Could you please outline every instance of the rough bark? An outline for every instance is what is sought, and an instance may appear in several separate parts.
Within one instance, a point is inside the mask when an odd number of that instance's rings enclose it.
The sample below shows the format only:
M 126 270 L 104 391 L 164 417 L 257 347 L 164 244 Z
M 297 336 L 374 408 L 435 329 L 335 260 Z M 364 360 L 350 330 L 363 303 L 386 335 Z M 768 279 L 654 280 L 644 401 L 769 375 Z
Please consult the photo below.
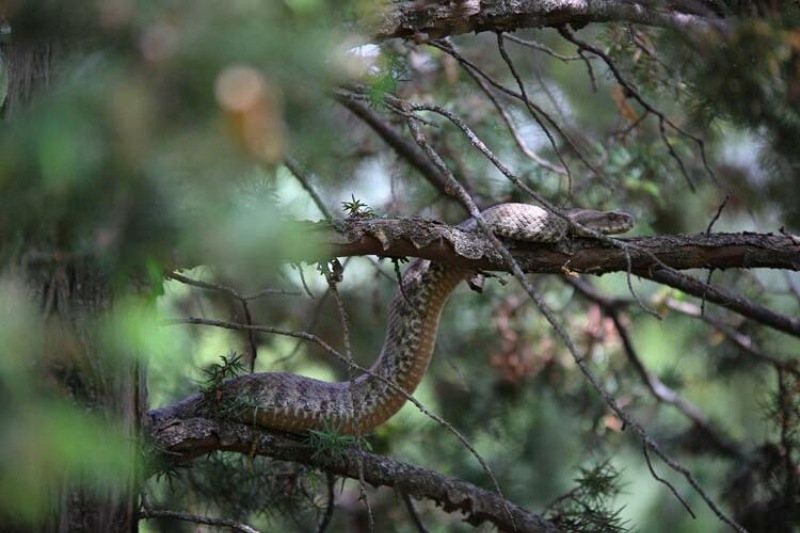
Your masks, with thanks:
M 578 28 L 590 23 L 615 22 L 671 27 L 696 32 L 706 32 L 721 25 L 720 19 L 710 12 L 700 15 L 687 11 L 680 11 L 675 2 L 665 3 L 661 6 L 648 2 L 636 2 L 617 0 L 554 0 L 542 1 L 514 0 L 464 0 L 448 2 L 431 2 L 415 0 L 390 3 L 379 18 L 378 29 L 373 32 L 376 39 L 405 38 L 424 41 L 465 33 L 488 31 L 512 31 L 524 28 L 556 27 L 568 24 Z
M 721 288 L 717 288 L 678 271 L 692 269 L 771 268 L 797 271 L 800 267 L 800 237 L 782 232 L 778 234 L 743 232 L 687 235 L 668 235 L 614 239 L 570 239 L 554 244 L 507 242 L 507 246 L 524 272 L 532 273 L 591 274 L 598 275 L 611 272 L 625 272 L 671 286 L 689 294 L 714 302 L 757 322 L 800 338 L 800 319 L 779 314 L 761 305 Z M 386 257 L 419 257 L 482 271 L 509 271 L 508 265 L 491 243 L 478 233 L 470 232 L 435 221 L 406 219 L 351 219 L 337 223 L 298 223 L 296 230 L 313 235 L 318 240 L 314 255 L 291 257 L 296 261 L 319 261 L 334 256 L 376 255 Z
M 574 239 L 557 244 L 540 244 L 517 242 L 506 243 L 524 271 L 535 273 L 556 273 L 568 271 L 581 273 L 600 274 L 617 271 L 628 271 L 648 278 L 654 271 L 667 267 L 678 270 L 695 269 L 756 268 L 800 269 L 800 235 L 743 232 L 684 235 L 668 235 L 615 239 L 616 245 L 609 240 Z M 353 219 L 333 224 L 301 222 L 294 228 L 300 233 L 313 235 L 319 244 L 311 255 L 290 257 L 294 260 L 318 261 L 331 257 L 374 255 L 388 257 L 420 257 L 478 270 L 508 271 L 507 266 L 493 245 L 478 233 L 465 231 L 436 221 L 412 219 Z
M 299 462 L 342 476 L 359 479 L 361 470 L 365 481 L 374 486 L 391 486 L 415 498 L 433 500 L 447 512 L 460 511 L 468 523 L 475 525 L 488 521 L 504 531 L 535 532 L 557 531 L 556 527 L 541 517 L 507 501 L 495 492 L 483 489 L 467 482 L 447 477 L 432 471 L 378 455 L 355 449 L 344 450 L 335 457 L 319 453 L 295 438 L 278 435 L 243 424 L 227 423 L 201 418 L 178 420 L 164 415 L 168 410 L 151 412 L 149 434 L 156 447 L 168 453 L 171 461 L 183 462 L 216 449 L 246 454 L 264 455 L 281 460 Z

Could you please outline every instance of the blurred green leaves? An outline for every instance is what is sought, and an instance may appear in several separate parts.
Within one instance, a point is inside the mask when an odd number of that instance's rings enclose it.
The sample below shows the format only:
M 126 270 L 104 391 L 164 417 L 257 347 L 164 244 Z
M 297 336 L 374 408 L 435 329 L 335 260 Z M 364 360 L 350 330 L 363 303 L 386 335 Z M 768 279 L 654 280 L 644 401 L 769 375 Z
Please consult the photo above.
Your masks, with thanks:
M 60 353 L 47 340 L 59 326 L 54 323 L 44 324 L 18 281 L 6 276 L 0 279 L 0 345 L 4 346 L 0 360 L 0 401 L 4 406 L 0 411 L 0 509 L 16 522 L 34 523 L 53 506 L 57 490 L 66 479 L 78 480 L 85 490 L 102 494 L 129 481 L 135 464 L 133 460 L 133 442 L 123 438 L 118 423 L 109 423 L 97 410 L 80 408 L 65 402 L 42 379 L 46 367 L 56 372 L 69 372 L 68 349 Z
M 38 247 L 99 257 L 124 270 L 140 270 L 143 255 L 167 266 L 175 250 L 215 250 L 220 261 L 233 257 L 238 243 L 253 259 L 265 254 L 277 259 L 276 249 L 265 245 L 281 234 L 273 204 L 245 210 L 237 206 L 238 185 L 261 164 L 257 179 L 270 181 L 287 146 L 300 153 L 325 153 L 323 138 L 334 135 L 327 127 L 324 113 L 314 114 L 324 100 L 323 92 L 339 74 L 331 55 L 336 34 L 318 10 L 313 18 L 298 15 L 314 2 L 286 4 L 239 0 L 222 6 L 214 2 L 161 4 L 147 1 L 102 3 L 78 2 L 74 9 L 46 10 L 32 2 L 13 2 L 8 11 L 13 36 L 39 39 L 42 46 L 60 46 L 59 33 L 39 34 L 34 23 L 50 16 L 67 18 L 63 26 L 80 26 L 91 36 L 82 47 L 70 47 L 53 73 L 59 90 L 40 95 L 29 105 L 19 105 L 0 135 L 0 239 L 5 254 L 18 254 L 35 242 Z M 249 73 L 259 91 L 253 99 L 241 75 L 223 99 L 215 88 L 226 73 L 236 71 Z

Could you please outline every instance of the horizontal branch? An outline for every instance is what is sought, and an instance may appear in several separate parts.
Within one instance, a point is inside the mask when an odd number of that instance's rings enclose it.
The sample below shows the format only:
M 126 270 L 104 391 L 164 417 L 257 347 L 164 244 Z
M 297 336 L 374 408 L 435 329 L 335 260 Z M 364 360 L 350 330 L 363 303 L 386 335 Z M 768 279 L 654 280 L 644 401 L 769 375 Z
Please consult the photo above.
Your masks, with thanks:
M 756 233 L 745 232 L 686 235 L 668 235 L 610 240 L 575 238 L 551 244 L 503 241 L 525 273 L 573 273 L 602 274 L 610 272 L 626 272 L 661 283 L 715 303 L 755 321 L 800 338 L 800 319 L 780 314 L 730 291 L 709 285 L 677 271 L 691 269 L 772 268 L 800 271 L 800 238 L 788 234 Z M 419 257 L 470 269 L 485 271 L 508 271 L 508 264 L 490 241 L 479 234 L 431 220 L 399 219 L 361 219 L 355 218 L 330 225 L 326 223 L 296 222 L 295 230 L 315 240 L 315 246 L 307 247 L 305 254 L 287 258 L 296 261 L 319 261 L 334 257 L 373 255 L 388 257 Z
M 722 306 L 729 310 L 752 319 L 758 322 L 794 336 L 800 337 L 800 319 L 775 312 L 768 308 L 738 295 L 730 291 L 710 285 L 690 276 L 682 276 L 673 271 L 659 270 L 642 276 L 677 289 L 702 299 L 707 300 Z
M 617 271 L 629 271 L 647 278 L 665 266 L 675 269 L 775 268 L 789 270 L 800 270 L 800 239 L 793 235 L 743 232 L 688 235 L 669 235 L 618 239 L 628 245 L 623 248 L 596 239 L 573 239 L 555 244 L 528 243 L 515 241 L 505 242 L 525 272 L 532 273 L 563 273 L 565 268 L 571 271 L 598 274 Z M 318 261 L 333 257 L 372 255 L 387 257 L 419 257 L 477 270 L 506 271 L 507 265 L 492 244 L 481 235 L 429 220 L 401 219 L 349 219 L 337 229 L 322 223 L 299 222 L 296 231 L 316 238 L 318 246 L 306 249 L 313 251 L 289 259 L 299 261 Z
M 433 500 L 448 512 L 461 511 L 469 523 L 475 525 L 489 521 L 502 531 L 543 532 L 556 531 L 555 526 L 541 517 L 505 500 L 495 493 L 456 479 L 444 476 L 433 471 L 353 448 L 334 455 L 322 453 L 297 440 L 244 424 L 229 422 L 223 423 L 204 418 L 177 419 L 171 416 L 172 409 L 150 411 L 146 428 L 155 448 L 165 454 L 170 462 L 184 462 L 213 451 L 226 451 L 267 456 L 280 460 L 301 463 L 329 472 L 354 479 L 360 478 L 374 486 L 391 486 L 417 499 Z
M 458 34 L 487 31 L 512 31 L 524 28 L 558 27 L 569 24 L 576 28 L 591 23 L 615 22 L 641 24 L 650 26 L 669 27 L 695 32 L 707 32 L 722 25 L 718 17 L 707 17 L 678 10 L 675 5 L 665 3 L 662 8 L 649 2 L 640 3 L 621 0 L 557 0 L 545 2 L 535 2 L 519 0 L 466 0 L 450 2 L 422 2 L 415 0 L 388 3 L 377 30 L 373 31 L 374 37 L 379 40 L 394 38 L 412 38 L 416 40 L 430 40 Z

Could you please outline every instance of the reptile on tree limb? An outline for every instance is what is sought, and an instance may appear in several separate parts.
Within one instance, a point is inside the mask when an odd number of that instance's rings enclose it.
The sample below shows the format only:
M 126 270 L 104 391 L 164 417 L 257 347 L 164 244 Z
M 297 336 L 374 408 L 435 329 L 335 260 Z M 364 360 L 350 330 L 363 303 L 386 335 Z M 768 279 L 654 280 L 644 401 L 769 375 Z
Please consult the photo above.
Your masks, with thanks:
M 271 429 L 300 433 L 307 430 L 332 430 L 342 434 L 365 434 L 386 421 L 400 409 L 419 384 L 432 357 L 440 314 L 448 297 L 455 287 L 472 274 L 470 270 L 418 259 L 406 271 L 390 307 L 384 344 L 379 357 L 367 372 L 348 382 L 332 383 L 288 373 L 255 373 L 231 379 L 223 387 L 224 397 L 242 399 L 247 406 L 235 417 L 240 421 Z M 634 216 L 624 212 L 571 209 L 561 211 L 565 219 L 540 207 L 525 204 L 508 203 L 495 206 L 483 211 L 482 217 L 497 236 L 509 239 L 546 243 L 558 242 L 569 235 L 590 237 L 592 233 L 582 230 L 579 226 L 604 234 L 624 233 L 633 226 Z M 180 417 L 204 407 L 204 395 L 198 394 L 184 400 L 175 406 Z M 475 230 L 475 221 L 471 219 L 459 225 L 462 229 Z

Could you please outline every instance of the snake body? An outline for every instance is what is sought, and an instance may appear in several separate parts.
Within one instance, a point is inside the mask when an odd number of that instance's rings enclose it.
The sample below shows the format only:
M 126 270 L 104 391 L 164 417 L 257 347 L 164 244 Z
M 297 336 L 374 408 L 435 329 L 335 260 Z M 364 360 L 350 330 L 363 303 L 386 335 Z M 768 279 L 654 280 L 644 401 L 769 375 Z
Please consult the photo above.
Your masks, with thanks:
M 385 341 L 380 355 L 368 372 L 348 382 L 330 383 L 288 373 L 257 373 L 233 379 L 225 386 L 225 394 L 245 399 L 252 408 L 242 413 L 241 420 L 263 427 L 297 433 L 312 429 L 323 429 L 345 434 L 361 434 L 369 432 L 395 414 L 419 385 L 431 359 L 440 315 L 447 299 L 455 287 L 470 275 L 471 271 L 425 260 L 416 260 L 406 271 L 390 308 Z M 487 209 L 481 216 L 499 237 L 536 242 L 557 242 L 576 228 L 570 221 L 605 235 L 626 232 L 633 225 L 633 216 L 622 212 L 579 209 L 563 211 L 565 219 L 533 205 L 508 203 Z M 471 219 L 461 225 L 461 229 L 474 230 L 476 223 Z M 584 234 L 582 230 L 576 230 L 579 236 Z

